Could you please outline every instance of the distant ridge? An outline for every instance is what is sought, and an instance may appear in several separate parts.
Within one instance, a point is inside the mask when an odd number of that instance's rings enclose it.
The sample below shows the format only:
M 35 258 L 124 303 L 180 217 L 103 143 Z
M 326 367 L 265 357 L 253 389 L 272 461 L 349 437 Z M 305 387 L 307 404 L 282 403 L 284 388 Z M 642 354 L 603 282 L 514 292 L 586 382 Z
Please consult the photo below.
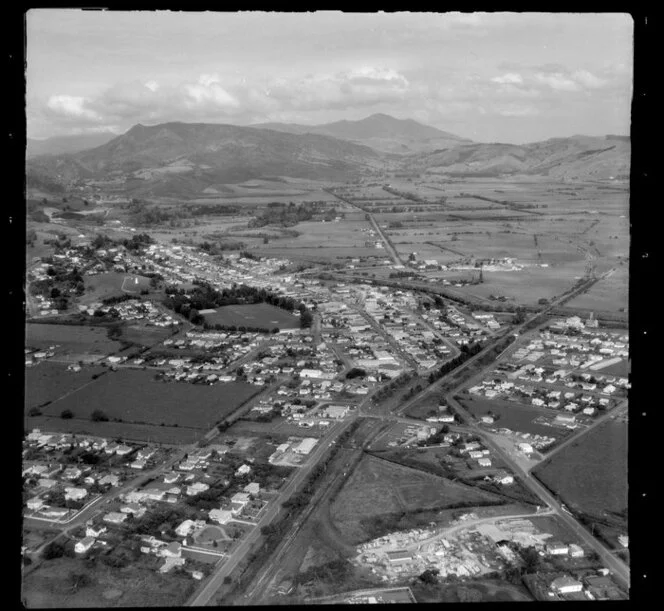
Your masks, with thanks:
M 380 152 L 403 154 L 418 152 L 429 152 L 438 149 L 444 149 L 472 141 L 427 125 L 422 124 L 410 119 L 398 119 L 384 113 L 376 113 L 364 119 L 355 121 L 345 120 L 312 126 L 289 123 L 261 123 L 253 126 L 289 133 L 300 134 L 310 133 L 330 136 L 351 141 L 369 146 Z

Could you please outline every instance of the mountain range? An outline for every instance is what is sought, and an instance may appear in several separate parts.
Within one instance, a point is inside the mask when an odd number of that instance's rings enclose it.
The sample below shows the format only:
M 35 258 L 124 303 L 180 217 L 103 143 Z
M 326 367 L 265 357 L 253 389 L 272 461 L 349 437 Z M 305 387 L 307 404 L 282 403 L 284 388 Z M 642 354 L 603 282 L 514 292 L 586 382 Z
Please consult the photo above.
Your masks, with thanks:
M 325 124 L 308 126 L 299 124 L 269 123 L 256 124 L 252 127 L 264 128 L 287 133 L 300 134 L 312 133 L 329 136 L 366 145 L 380 152 L 403 154 L 432 151 L 451 147 L 472 141 L 430 126 L 424 125 L 411 119 L 397 119 L 388 115 L 378 113 L 358 121 L 344 120 Z
M 397 119 L 384 115 L 373 115 L 360 121 L 342 121 L 316 126 L 271 123 L 249 126 L 175 122 L 149 126 L 138 124 L 125 133 L 97 146 L 78 151 L 29 157 L 27 165 L 28 186 L 65 185 L 83 179 L 119 181 L 127 195 L 194 197 L 206 191 L 213 192 L 217 186 L 276 176 L 328 181 L 350 181 L 374 170 L 389 169 L 454 176 L 493 176 L 533 174 L 560 179 L 590 179 L 629 176 L 630 140 L 622 136 L 557 138 L 524 145 L 474 142 L 414 121 Z M 406 154 L 394 152 L 401 147 L 407 149 Z M 74 140 L 69 140 L 66 146 L 74 146 Z

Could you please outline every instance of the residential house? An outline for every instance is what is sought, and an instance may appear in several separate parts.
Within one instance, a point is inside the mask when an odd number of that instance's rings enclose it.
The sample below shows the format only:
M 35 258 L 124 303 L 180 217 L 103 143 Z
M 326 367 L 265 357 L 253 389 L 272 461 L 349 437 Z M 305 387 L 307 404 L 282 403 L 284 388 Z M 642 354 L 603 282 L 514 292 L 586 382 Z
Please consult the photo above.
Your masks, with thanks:
M 81 554 L 87 552 L 91 548 L 96 539 L 90 536 L 86 536 L 86 537 L 77 542 L 74 547 L 76 553 Z

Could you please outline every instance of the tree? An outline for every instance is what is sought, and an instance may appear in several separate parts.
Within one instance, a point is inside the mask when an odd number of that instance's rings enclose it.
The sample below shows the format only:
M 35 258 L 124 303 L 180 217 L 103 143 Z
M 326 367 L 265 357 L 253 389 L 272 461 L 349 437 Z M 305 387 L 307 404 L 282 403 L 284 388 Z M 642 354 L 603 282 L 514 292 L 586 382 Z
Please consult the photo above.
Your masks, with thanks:
M 70 419 L 74 417 L 74 413 L 70 410 L 68 409 L 66 409 L 62 411 L 60 415 L 62 419 Z
M 427 569 L 417 578 L 424 583 L 433 585 L 438 583 L 438 579 L 439 569 Z
M 53 541 L 45 547 L 42 553 L 42 557 L 46 560 L 54 559 L 62 557 L 64 555 L 65 549 L 64 544 L 57 541 Z
M 301 313 L 300 320 L 300 324 L 301 328 L 310 328 L 313 322 L 313 314 L 307 310 Z
M 102 412 L 104 411 L 97 409 L 99 410 L 94 410 L 91 415 L 91 420 L 97 422 L 101 422 L 108 421 L 109 419 L 105 412 Z

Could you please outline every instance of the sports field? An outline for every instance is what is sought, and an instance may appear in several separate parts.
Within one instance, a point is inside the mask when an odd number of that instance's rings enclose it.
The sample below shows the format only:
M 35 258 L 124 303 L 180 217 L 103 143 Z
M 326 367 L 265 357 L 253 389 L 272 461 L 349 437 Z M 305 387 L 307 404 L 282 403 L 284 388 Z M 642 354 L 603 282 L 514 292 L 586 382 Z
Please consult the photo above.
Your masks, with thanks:
M 205 314 L 205 321 L 211 324 L 216 324 L 240 327 L 240 326 L 272 329 L 276 327 L 280 329 L 291 329 L 300 327 L 299 318 L 283 309 L 264 303 L 259 304 L 237 305 L 224 306 L 217 309 L 215 313 Z

